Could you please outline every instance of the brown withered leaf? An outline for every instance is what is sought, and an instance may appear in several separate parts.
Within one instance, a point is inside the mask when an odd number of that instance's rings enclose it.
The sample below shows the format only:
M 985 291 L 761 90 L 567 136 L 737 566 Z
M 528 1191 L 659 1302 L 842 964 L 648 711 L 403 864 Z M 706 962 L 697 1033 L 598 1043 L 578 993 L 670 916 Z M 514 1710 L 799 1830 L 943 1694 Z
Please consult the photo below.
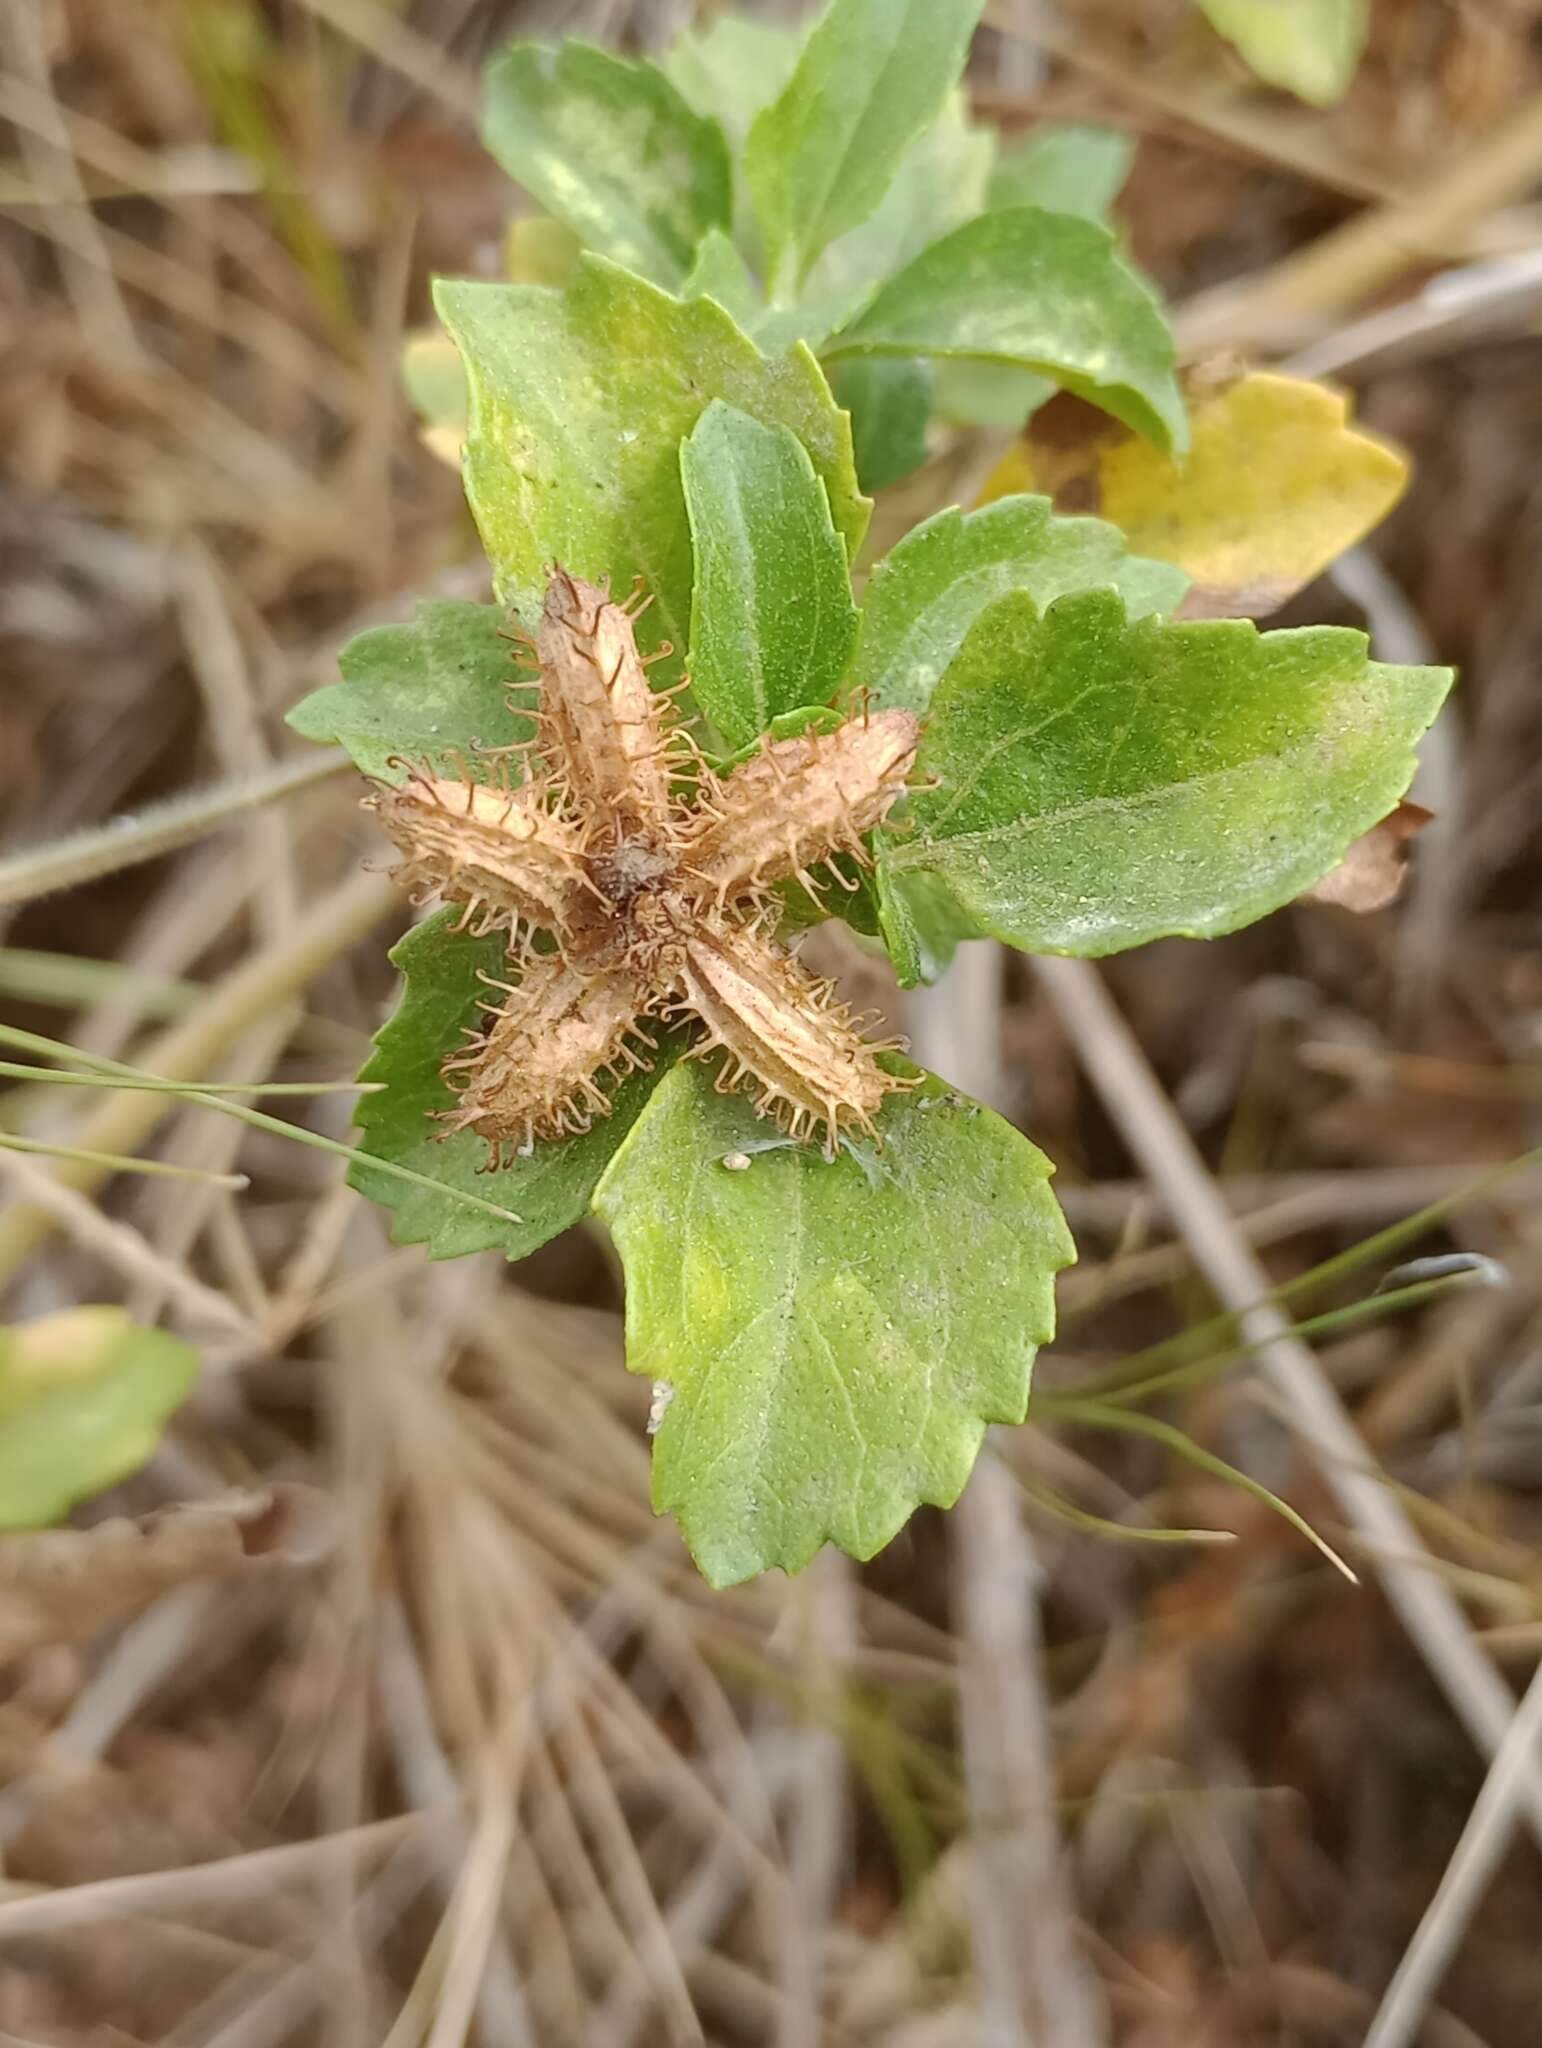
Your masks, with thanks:
M 161 1594 L 195 1580 L 227 1576 L 265 1562 L 303 1566 L 331 1547 L 331 1517 L 324 1495 L 304 1485 L 281 1483 L 258 1491 L 175 1505 L 140 1517 L 109 1520 L 85 1529 L 64 1528 L 9 1537 L 0 1542 L 0 1665 L 44 1644 L 83 1642 L 105 1627 L 126 1621 Z
M 1393 812 L 1351 845 L 1340 864 L 1297 900 L 1335 905 L 1361 914 L 1385 907 L 1396 899 L 1405 880 L 1411 840 L 1432 821 L 1433 812 L 1405 798 Z

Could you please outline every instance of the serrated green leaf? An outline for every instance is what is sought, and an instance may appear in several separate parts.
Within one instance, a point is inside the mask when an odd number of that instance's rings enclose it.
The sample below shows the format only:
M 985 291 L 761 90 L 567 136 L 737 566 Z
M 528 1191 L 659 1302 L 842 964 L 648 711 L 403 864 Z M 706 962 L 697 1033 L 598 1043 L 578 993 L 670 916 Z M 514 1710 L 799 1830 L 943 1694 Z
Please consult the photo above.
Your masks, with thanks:
M 1053 1334 L 1053 1276 L 1075 1256 L 1040 1153 L 1005 1121 L 929 1076 L 918 1093 L 890 1096 L 880 1116 L 884 1149 L 827 1162 L 810 1146 L 780 1143 L 743 1097 L 716 1095 L 710 1074 L 693 1061 L 668 1076 L 607 1172 L 595 1199 L 626 1266 L 627 1367 L 673 1389 L 654 1447 L 654 1508 L 675 1515 L 703 1575 L 721 1588 L 771 1567 L 800 1570 L 826 1540 L 863 1559 L 876 1553 L 922 1502 L 950 1506 L 964 1486 L 988 1423 L 1022 1421 L 1035 1349 Z M 749 1170 L 731 1171 L 720 1162 L 734 1152 L 750 1157 Z
M 680 650 L 687 642 L 693 563 L 678 457 L 679 445 L 715 396 L 766 423 L 785 426 L 803 443 L 828 493 L 832 516 L 852 555 L 865 530 L 869 506 L 857 488 L 848 424 L 806 348 L 768 361 L 711 299 L 682 302 L 600 258 L 585 257 L 568 292 L 441 280 L 435 301 L 467 367 L 472 404 L 464 465 L 468 495 L 503 598 L 535 623 L 553 559 L 592 581 L 608 576 L 619 592 L 638 574 L 655 600 L 638 624 L 645 651 L 667 638 Z
M 502 934 L 477 939 L 453 929 L 460 913 L 452 909 L 438 913 L 406 934 L 389 956 L 406 980 L 401 1004 L 379 1033 L 359 1079 L 385 1084 L 383 1092 L 362 1096 L 357 1113 L 361 1150 L 506 1207 L 521 1218 L 518 1226 L 360 1165 L 349 1170 L 349 1185 L 394 1212 L 391 1236 L 399 1244 L 423 1243 L 434 1260 L 495 1248 L 512 1260 L 523 1257 L 583 1217 L 600 1176 L 683 1041 L 649 1030 L 661 1043 L 654 1073 L 633 1073 L 614 1090 L 612 1113 L 579 1136 L 538 1143 L 528 1157 L 514 1157 L 495 1174 L 484 1173 L 488 1145 L 469 1130 L 440 1142 L 432 1113 L 452 1106 L 456 1098 L 439 1070 L 446 1055 L 460 1047 L 465 1027 L 486 1023 L 477 1008 L 491 993 L 478 972 L 514 980 Z
M 1261 918 L 1319 879 L 1399 800 L 1415 769 L 1414 745 L 1447 694 L 1451 671 L 1371 663 L 1364 634 L 1329 626 L 1261 634 L 1249 622 L 1127 620 L 1117 594 L 1098 591 L 1066 597 L 1042 614 L 1024 592 L 1003 597 L 981 614 L 934 694 L 919 765 L 940 783 L 910 801 L 911 837 L 891 840 L 882 856 L 897 878 L 924 870 L 981 929 L 1024 949 L 1098 956 L 1169 935 L 1211 937 Z
M 878 285 L 942 236 L 979 214 L 986 206 L 996 142 L 994 131 L 971 122 L 964 93 L 950 91 L 937 117 L 908 149 L 884 198 L 872 216 L 836 239 L 817 260 L 804 296 Z
M 1132 140 L 1116 131 L 1078 124 L 1043 129 L 998 160 L 990 181 L 989 206 L 994 209 L 1033 205 L 1106 223 L 1114 201 L 1127 178 L 1134 153 Z
M 908 150 L 936 116 L 962 71 L 983 0 L 833 0 L 810 33 L 787 85 L 753 122 L 745 152 L 745 174 L 770 255 L 775 297 L 802 283 L 825 246 L 875 213 Z
M 66 1310 L 0 1331 L 0 1531 L 45 1527 L 62 1520 L 72 1507 L 129 1477 L 152 1457 L 170 1417 L 190 1394 L 199 1374 L 199 1357 L 190 1345 L 164 1332 L 135 1325 L 121 1307 L 90 1305 Z
M 681 288 L 680 296 L 685 299 L 703 296 L 713 299 L 747 332 L 752 331 L 754 323 L 763 311 L 755 281 L 732 238 L 719 229 L 713 229 L 702 239 L 690 272 Z
M 647 61 L 631 61 L 571 39 L 553 49 L 532 43 L 514 43 L 487 68 L 483 141 L 508 173 L 592 249 L 670 288 L 687 274 L 703 233 L 730 224 L 731 171 L 726 138 L 715 120 L 694 112 L 663 72 Z
M 534 722 L 509 706 L 509 693 L 519 681 L 501 607 L 456 600 L 421 600 L 411 623 L 372 628 L 354 637 L 339 654 L 341 681 L 313 691 L 288 713 L 286 722 L 309 740 L 343 745 L 365 776 L 396 782 L 401 772 L 389 766 L 393 756 L 429 763 L 442 772 L 457 773 L 465 764 L 480 781 L 473 745 L 508 746 L 533 736 Z
M 930 365 L 914 358 L 857 358 L 837 366 L 831 382 L 834 395 L 851 416 L 857 474 L 863 490 L 870 494 L 891 486 L 918 468 L 927 458 L 926 430 L 932 403 L 934 380 Z
M 1079 394 L 1171 450 L 1186 445 L 1185 411 L 1174 373 L 1175 346 L 1153 290 L 1126 261 L 1109 229 L 1073 216 L 1025 206 L 986 214 L 932 245 L 882 288 L 864 312 L 825 349 L 830 359 L 854 353 L 975 358 L 1035 371 Z
M 1329 105 L 1342 98 L 1351 83 L 1369 34 L 1368 0 L 1199 0 L 1199 5 L 1217 31 L 1231 42 L 1257 76 L 1316 106 Z
M 1187 578 L 1171 565 L 1130 555 L 1119 528 L 1097 519 L 1056 517 L 1047 497 L 1017 495 L 967 514 L 948 507 L 908 533 L 876 568 L 864 599 L 859 645 L 850 670 L 853 682 L 870 690 L 876 704 L 926 711 L 937 683 L 983 611 L 1010 590 L 1025 590 L 1042 609 L 1070 592 L 1106 587 L 1118 590 L 1131 617 L 1174 610 L 1187 589 Z
M 730 747 L 745 746 L 781 714 L 827 700 L 839 684 L 855 640 L 857 622 L 844 543 L 831 520 L 827 496 L 803 446 L 787 428 L 765 425 L 719 400 L 712 402 L 681 449 L 680 459 L 696 561 L 689 664 L 694 699 Z

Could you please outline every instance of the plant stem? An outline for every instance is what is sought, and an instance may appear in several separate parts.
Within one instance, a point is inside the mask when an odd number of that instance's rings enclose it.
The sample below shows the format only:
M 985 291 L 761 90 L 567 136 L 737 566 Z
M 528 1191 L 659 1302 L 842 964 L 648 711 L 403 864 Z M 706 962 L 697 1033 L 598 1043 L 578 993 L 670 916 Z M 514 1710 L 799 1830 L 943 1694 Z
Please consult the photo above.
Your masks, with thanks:
M 295 757 L 251 777 L 221 783 L 177 795 L 138 814 L 125 815 L 45 845 L 25 850 L 0 863 L 0 905 L 25 903 L 122 870 L 190 844 L 244 811 L 311 786 L 349 766 L 342 749 L 318 749 Z

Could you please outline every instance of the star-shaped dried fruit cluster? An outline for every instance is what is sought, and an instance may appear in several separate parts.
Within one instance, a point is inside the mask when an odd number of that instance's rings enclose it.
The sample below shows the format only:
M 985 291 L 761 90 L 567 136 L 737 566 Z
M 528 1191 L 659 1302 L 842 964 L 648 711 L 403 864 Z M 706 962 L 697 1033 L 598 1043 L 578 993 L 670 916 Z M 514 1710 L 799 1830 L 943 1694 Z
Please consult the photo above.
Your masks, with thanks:
M 396 875 L 416 896 L 464 904 L 467 927 L 508 932 L 511 980 L 496 982 L 488 1027 L 443 1063 L 460 1101 L 444 1115 L 446 1135 L 470 1127 L 489 1142 L 489 1168 L 543 1140 L 584 1130 L 611 1108 L 604 1080 L 649 1064 L 648 1018 L 693 1015 L 703 1028 L 692 1057 L 723 1050 L 718 1089 L 754 1088 L 758 1107 L 798 1138 L 822 1128 L 829 1154 L 847 1129 L 869 1130 L 884 1094 L 912 1084 L 885 1071 L 860 1021 L 777 940 L 775 885 L 793 877 L 812 890 L 841 874 L 827 865 L 838 852 L 866 861 L 862 837 L 883 819 L 904 788 L 919 739 L 910 711 L 859 712 L 830 730 L 773 741 L 725 775 L 711 768 L 685 730 L 670 696 L 651 689 L 634 639 L 635 608 L 557 568 L 553 571 L 534 648 L 539 675 L 535 738 L 520 748 L 481 752 L 495 780 L 452 779 L 409 764 L 406 780 L 367 799 L 405 858 Z M 524 776 L 512 786 L 509 757 L 524 753 Z

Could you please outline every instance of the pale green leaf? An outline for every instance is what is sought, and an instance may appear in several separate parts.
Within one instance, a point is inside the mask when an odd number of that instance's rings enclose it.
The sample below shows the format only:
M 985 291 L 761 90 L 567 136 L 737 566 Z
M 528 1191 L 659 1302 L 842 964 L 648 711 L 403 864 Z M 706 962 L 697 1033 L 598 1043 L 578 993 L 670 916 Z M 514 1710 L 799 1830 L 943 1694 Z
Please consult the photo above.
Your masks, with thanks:
M 980 360 L 954 359 L 936 363 L 936 408 L 941 417 L 964 424 L 1016 430 L 1056 392 L 1055 383 L 1038 374 L 1001 363 Z
M 731 748 L 748 744 L 781 714 L 826 701 L 837 688 L 854 644 L 857 622 L 844 543 L 831 520 L 825 489 L 800 442 L 787 428 L 765 425 L 719 401 L 713 401 L 683 445 L 680 457 L 696 561 L 689 664 L 694 699 Z
M 466 765 L 480 781 L 473 742 L 507 747 L 533 735 L 534 722 L 510 707 L 509 694 L 523 680 L 516 671 L 504 613 L 499 606 L 454 600 L 421 600 L 412 623 L 371 628 L 349 642 L 338 657 L 342 681 L 314 690 L 290 711 L 286 722 L 308 739 L 343 745 L 366 776 L 394 782 L 401 778 L 392 757 L 427 763 L 439 772 L 458 773 Z
M 1346 94 L 1366 44 L 1369 30 L 1369 0 L 1199 0 L 1200 6 L 1218 32 L 1233 44 L 1256 75 L 1314 105 L 1331 105 Z
M 1123 257 L 1110 230 L 1075 216 L 1026 207 L 985 214 L 934 244 L 885 285 L 862 314 L 824 351 L 831 359 L 851 352 L 972 358 L 1033 370 L 1082 396 L 1168 448 L 1182 448 L 1186 439 L 1184 408 L 1174 373 L 1175 346 L 1153 290 Z
M 199 1356 L 189 1345 L 167 1333 L 133 1324 L 122 1307 L 90 1305 L 72 1308 L 0 1331 L 0 1531 L 45 1527 L 61 1520 L 73 1506 L 127 1479 L 153 1456 L 168 1421 L 190 1393 L 199 1375 Z
M 858 477 L 864 491 L 872 493 L 892 485 L 918 468 L 927 458 L 926 430 L 932 404 L 933 377 L 930 365 L 914 358 L 855 358 L 837 366 L 831 382 L 836 400 L 850 412 Z
M 1128 140 L 1115 132 L 1086 126 L 1070 125 L 1045 129 L 999 159 L 990 177 L 987 196 L 971 213 L 1026 204 L 1106 222 L 1110 207 L 1126 175 L 1133 150 Z M 998 362 L 957 359 L 938 364 L 936 405 L 943 417 L 966 424 L 1016 429 L 1055 392 L 1055 383 L 1036 373 Z
M 580 42 L 568 41 L 554 49 L 531 43 L 514 43 L 487 68 L 483 141 L 505 170 L 592 249 L 669 287 L 677 286 L 690 268 L 697 244 L 709 229 L 730 224 L 731 171 L 726 140 L 716 121 L 694 112 L 664 73 L 646 61 L 629 61 Z
M 402 351 L 401 376 L 408 400 L 421 418 L 433 427 L 453 430 L 457 444 L 464 429 L 467 410 L 466 382 L 459 356 L 448 337 L 436 329 L 410 334 Z
M 745 174 L 770 254 L 777 297 L 801 283 L 826 245 L 876 212 L 908 150 L 935 118 L 962 71 L 982 0 L 832 0 L 808 38 L 786 87 L 752 124 L 745 156 Z
M 891 839 L 882 856 L 897 878 L 924 871 L 978 928 L 1028 950 L 1099 955 L 1172 934 L 1209 937 L 1241 927 L 1287 902 L 1335 867 L 1351 843 L 1391 810 L 1413 777 L 1416 744 L 1450 687 L 1450 670 L 1371 663 L 1364 634 L 1329 626 L 1261 634 L 1248 622 L 1128 620 L 1115 592 L 1097 591 L 1068 596 L 1042 614 L 1026 592 L 1007 595 L 981 614 L 934 693 L 919 764 L 939 784 L 910 801 L 910 837 Z
M 638 575 L 655 600 L 638 624 L 645 650 L 667 638 L 678 651 L 686 645 L 694 565 L 678 459 L 679 444 L 716 396 L 767 424 L 785 425 L 804 445 L 827 490 L 833 521 L 853 554 L 864 533 L 869 506 L 857 489 L 849 428 L 812 357 L 801 346 L 767 360 L 710 298 L 682 302 L 600 258 L 585 257 L 568 292 L 441 280 L 435 300 L 467 367 L 472 405 L 465 460 L 466 489 L 502 596 L 532 625 L 538 616 L 552 560 L 593 581 L 608 576 L 619 593 Z
M 686 30 L 671 44 L 664 57 L 663 68 L 679 92 L 699 114 L 716 118 L 727 134 L 736 155 L 742 151 L 755 116 L 781 92 L 797 60 L 801 39 L 797 28 L 751 20 L 733 13 L 722 13 L 706 26 Z
M 858 286 L 875 287 L 929 245 L 985 210 L 995 149 L 994 131 L 972 124 L 963 92 L 950 92 L 938 116 L 908 149 L 882 202 L 872 216 L 833 241 L 814 266 L 805 296 Z
M 680 296 L 685 299 L 703 296 L 713 299 L 747 332 L 751 332 L 763 310 L 755 281 L 732 238 L 721 229 L 714 228 L 702 239 L 690 272 L 681 288 Z
M 965 1484 L 988 1423 L 1023 1420 L 1034 1352 L 1053 1332 L 1053 1276 L 1075 1256 L 1040 1153 L 1007 1122 L 929 1077 L 918 1093 L 890 1096 L 880 1116 L 884 1148 L 826 1162 L 816 1148 L 780 1140 L 743 1097 L 715 1094 L 710 1073 L 690 1062 L 665 1079 L 604 1177 L 596 1198 L 626 1267 L 627 1367 L 673 1390 L 654 1444 L 654 1507 L 675 1516 L 705 1577 L 723 1587 L 773 1566 L 798 1571 L 826 1540 L 863 1559 L 886 1545 L 921 1502 L 950 1506 Z M 742 1172 L 721 1164 L 735 1152 L 751 1160 Z
M 360 1080 L 385 1084 L 383 1092 L 362 1096 L 357 1113 L 362 1150 L 509 1209 L 522 1220 L 516 1225 L 359 1164 L 349 1171 L 349 1184 L 394 1212 L 391 1237 L 400 1244 L 422 1243 L 436 1260 L 494 1248 L 510 1259 L 522 1258 L 584 1215 L 600 1176 L 681 1043 L 650 1028 L 661 1043 L 654 1073 L 633 1072 L 612 1091 L 612 1112 L 581 1135 L 539 1142 L 527 1157 L 509 1157 L 497 1173 L 485 1173 L 488 1144 L 469 1129 L 444 1140 L 433 1113 L 452 1107 L 456 1098 L 439 1070 L 445 1057 L 460 1047 L 466 1027 L 486 1025 L 478 1006 L 495 997 L 478 973 L 516 980 L 501 933 L 478 939 L 453 929 L 460 913 L 452 909 L 438 913 L 408 933 L 389 956 L 405 977 L 404 999 L 378 1035 Z
M 950 507 L 910 531 L 878 566 L 868 585 L 851 679 L 871 692 L 876 704 L 926 711 L 936 685 L 982 612 L 1007 592 L 1021 589 L 1042 609 L 1070 592 L 1099 588 L 1117 589 L 1132 616 L 1172 611 L 1184 596 L 1188 579 L 1171 565 L 1130 555 L 1121 531 L 1100 519 L 1056 517 L 1047 498 L 1018 495 L 967 514 Z
M 1106 223 L 1114 201 L 1127 178 L 1134 151 L 1131 139 L 1113 130 L 1075 124 L 1043 129 L 999 159 L 990 181 L 989 204 L 992 209 L 1033 205 Z

